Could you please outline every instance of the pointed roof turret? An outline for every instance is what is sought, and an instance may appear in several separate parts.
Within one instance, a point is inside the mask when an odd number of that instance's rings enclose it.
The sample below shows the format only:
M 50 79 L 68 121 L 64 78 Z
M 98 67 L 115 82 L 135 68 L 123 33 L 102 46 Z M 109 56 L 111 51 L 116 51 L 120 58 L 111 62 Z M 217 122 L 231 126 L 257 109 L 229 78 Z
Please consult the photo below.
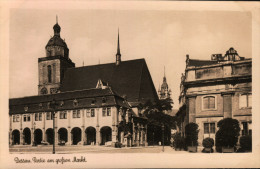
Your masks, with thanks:
M 58 17 L 56 14 L 56 23 L 53 27 L 54 31 L 54 36 L 60 36 L 61 27 L 59 26 L 58 21 Z

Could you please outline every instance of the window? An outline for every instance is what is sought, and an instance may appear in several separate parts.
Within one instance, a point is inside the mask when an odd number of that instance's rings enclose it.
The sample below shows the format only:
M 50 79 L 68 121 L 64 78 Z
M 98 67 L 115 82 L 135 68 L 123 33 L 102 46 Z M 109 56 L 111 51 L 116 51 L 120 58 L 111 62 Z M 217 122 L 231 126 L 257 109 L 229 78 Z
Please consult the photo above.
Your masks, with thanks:
M 52 74 L 51 65 L 49 65 L 47 66 L 48 72 L 48 83 L 51 83 L 52 81 Z
M 252 135 L 251 124 L 251 122 L 242 122 L 242 136 L 248 135 Z
M 216 108 L 215 103 L 216 105 L 215 100 L 215 96 L 205 96 L 207 97 L 203 97 L 203 109 L 207 110 L 208 109 L 215 109 Z
M 87 109 L 86 112 L 86 117 L 90 117 L 90 109 Z
M 106 116 L 106 108 L 103 108 L 102 111 L 102 115 L 105 116 Z
M 78 101 L 75 99 L 73 102 L 73 106 L 75 107 L 78 106 Z
M 91 109 L 91 117 L 95 117 L 95 109 Z
M 251 94 L 247 93 L 249 94 L 241 94 L 239 97 L 239 107 L 241 108 L 252 107 L 252 94 L 250 93 Z
M 111 108 L 107 108 L 107 116 L 111 116 Z
M 80 118 L 80 110 L 73 110 L 73 118 Z
M 20 116 L 18 115 L 13 115 L 13 122 L 19 122 L 20 120 Z
M 53 118 L 52 113 L 51 112 L 47 112 L 46 115 L 46 120 L 52 120 Z
M 42 113 L 39 113 L 39 121 L 42 121 Z
M 209 134 L 210 133 L 215 134 L 215 123 L 204 123 L 204 134 Z
M 42 113 L 35 113 L 35 121 L 42 121 Z
M 102 102 L 103 104 L 106 103 L 106 97 L 102 97 Z
M 102 111 L 102 115 L 105 116 L 111 116 L 111 108 L 103 108 Z
M 91 100 L 91 104 L 94 105 L 96 103 L 96 99 L 94 98 Z
M 77 110 L 77 118 L 80 118 L 80 110 Z
M 60 119 L 67 119 L 67 112 L 66 111 L 62 111 L 61 113 L 60 111 Z
M 29 121 L 30 121 L 30 115 L 24 115 L 24 122 Z
M 73 118 L 76 118 L 77 117 L 77 113 L 76 110 L 73 110 Z

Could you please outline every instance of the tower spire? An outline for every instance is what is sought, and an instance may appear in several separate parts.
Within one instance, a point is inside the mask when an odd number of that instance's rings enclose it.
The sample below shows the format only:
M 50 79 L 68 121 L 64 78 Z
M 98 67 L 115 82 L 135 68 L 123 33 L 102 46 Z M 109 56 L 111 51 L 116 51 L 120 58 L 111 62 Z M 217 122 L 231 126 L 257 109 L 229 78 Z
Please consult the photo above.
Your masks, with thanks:
M 165 76 L 165 65 L 164 67 L 164 78 Z
M 56 14 L 56 24 L 58 24 L 58 16 Z
M 118 37 L 117 48 L 116 61 L 116 65 L 119 65 L 121 61 L 121 57 L 120 48 L 119 33 L 119 27 L 118 30 Z
M 118 30 L 118 37 L 117 50 L 117 55 L 121 55 L 120 52 L 120 47 L 119 34 L 119 27 Z

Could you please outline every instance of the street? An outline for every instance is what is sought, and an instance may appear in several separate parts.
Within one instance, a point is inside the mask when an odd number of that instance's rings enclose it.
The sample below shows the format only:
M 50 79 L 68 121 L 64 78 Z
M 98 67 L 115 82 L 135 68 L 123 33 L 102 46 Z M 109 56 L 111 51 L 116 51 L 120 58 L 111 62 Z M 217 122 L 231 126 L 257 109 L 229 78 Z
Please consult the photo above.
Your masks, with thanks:
M 185 153 L 189 153 L 186 151 L 175 151 L 172 147 L 168 146 L 164 146 L 164 152 L 162 151 L 163 147 L 161 146 L 157 146 L 137 147 L 126 147 L 118 148 L 102 146 L 56 146 L 55 151 L 56 149 L 56 154 L 67 154 L 88 153 L 178 153 L 176 154 Z M 22 146 L 16 145 L 18 146 L 11 146 L 9 149 L 11 154 L 52 154 L 52 149 L 53 149 L 52 145 L 44 146 L 39 146 L 35 147 L 31 146 Z

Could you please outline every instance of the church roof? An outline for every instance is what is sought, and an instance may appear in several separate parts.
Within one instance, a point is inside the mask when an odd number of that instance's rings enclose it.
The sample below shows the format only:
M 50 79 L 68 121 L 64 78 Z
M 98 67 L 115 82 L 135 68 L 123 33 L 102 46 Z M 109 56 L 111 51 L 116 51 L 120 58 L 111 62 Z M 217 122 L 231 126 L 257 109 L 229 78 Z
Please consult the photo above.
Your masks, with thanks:
M 60 36 L 54 35 L 48 42 L 46 46 L 46 47 L 49 46 L 58 46 L 67 48 L 67 45 L 64 40 L 59 37 Z
M 139 59 L 135 60 L 123 61 L 118 65 L 114 63 L 94 65 L 92 66 L 87 66 L 75 68 L 71 68 L 66 71 L 63 82 L 61 86 L 61 91 L 63 92 L 93 88 L 96 86 L 98 80 L 100 79 L 103 81 L 107 82 L 110 87 L 121 96 L 125 98 L 130 102 L 144 102 L 148 100 L 154 100 L 158 99 L 151 76 L 149 72 L 148 68 L 144 59 Z

